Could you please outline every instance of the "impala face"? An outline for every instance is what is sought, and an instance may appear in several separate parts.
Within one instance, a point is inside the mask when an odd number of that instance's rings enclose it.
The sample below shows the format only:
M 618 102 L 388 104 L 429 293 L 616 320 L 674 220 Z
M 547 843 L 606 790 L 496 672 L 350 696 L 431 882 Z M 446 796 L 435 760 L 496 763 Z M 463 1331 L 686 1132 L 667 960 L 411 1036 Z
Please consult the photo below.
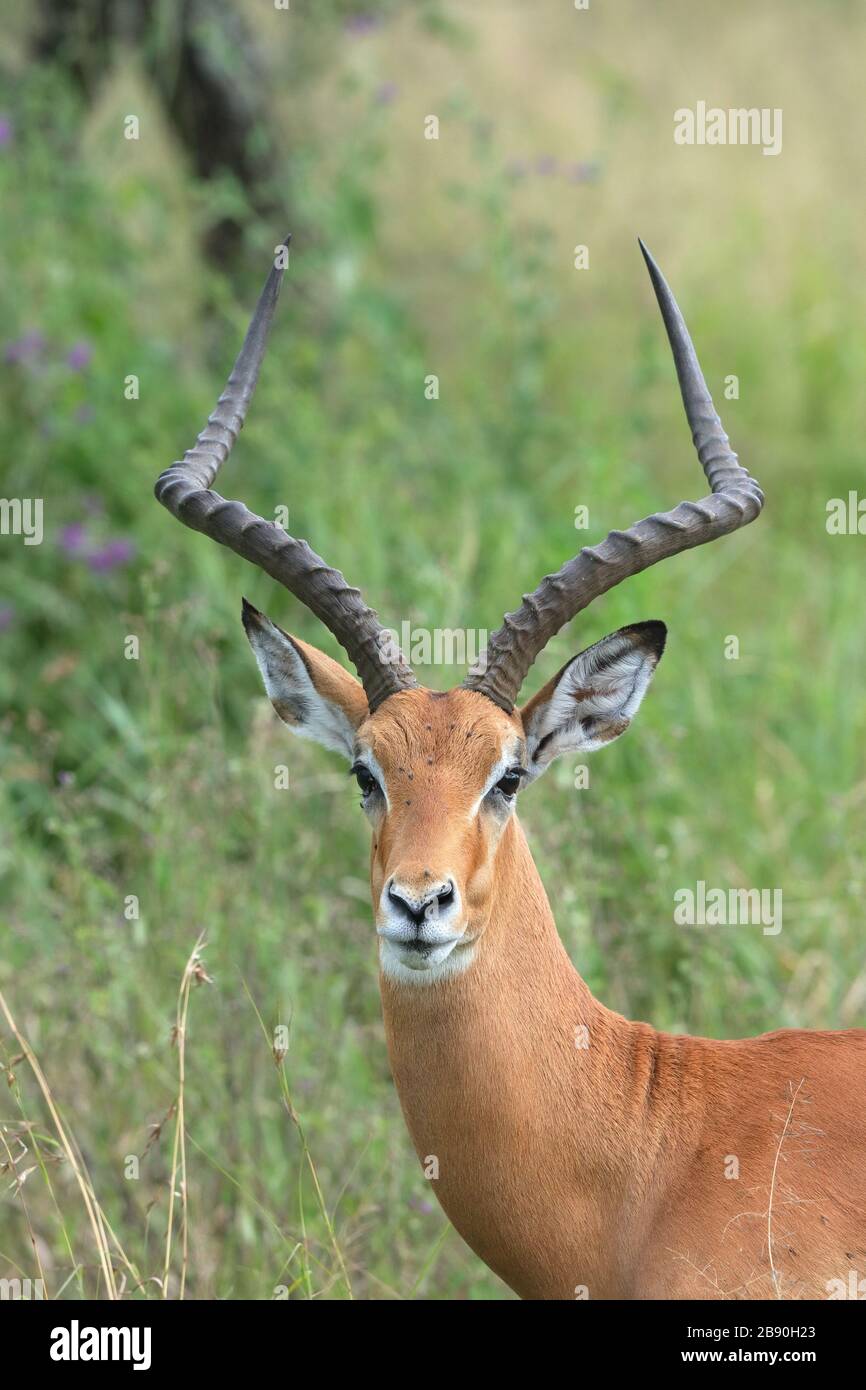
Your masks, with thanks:
M 483 696 L 460 688 L 441 695 L 422 688 L 392 696 L 358 728 L 351 768 L 360 786 L 362 806 L 372 827 L 371 887 L 382 970 L 394 978 L 421 984 L 464 968 L 472 961 L 476 945 L 488 924 L 497 848 L 514 809 L 517 792 L 527 776 L 526 742 L 518 715 L 507 716 Z
M 362 685 L 328 657 L 291 636 L 245 602 L 242 618 L 274 708 L 292 730 L 346 756 L 372 830 L 371 889 L 381 968 L 391 978 L 411 985 L 435 983 L 470 966 L 488 925 L 496 896 L 498 853 L 507 838 L 519 790 L 540 775 L 558 753 L 593 751 L 623 734 L 639 706 L 665 644 L 665 625 L 653 621 L 620 630 L 573 658 L 523 709 L 507 714 L 485 695 L 460 687 L 443 694 L 420 687 L 393 693 L 370 715 Z

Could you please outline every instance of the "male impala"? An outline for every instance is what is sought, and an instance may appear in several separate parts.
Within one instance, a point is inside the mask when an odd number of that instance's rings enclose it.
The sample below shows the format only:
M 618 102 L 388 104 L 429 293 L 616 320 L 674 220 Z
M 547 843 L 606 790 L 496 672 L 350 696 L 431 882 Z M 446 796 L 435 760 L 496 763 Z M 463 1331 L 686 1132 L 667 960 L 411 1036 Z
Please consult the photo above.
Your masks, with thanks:
M 529 667 L 554 633 L 600 594 L 658 561 L 731 532 L 758 517 L 764 499 L 756 482 L 740 467 L 717 417 L 681 314 L 655 262 L 642 247 L 670 341 L 688 422 L 712 494 L 612 533 L 543 580 L 490 639 L 486 665 L 446 694 L 422 688 L 358 592 L 301 541 L 210 488 L 246 417 L 283 276 L 278 260 L 268 279 L 226 389 L 196 445 L 157 481 L 156 496 L 176 517 L 258 565 L 304 602 L 339 639 L 359 673 L 360 682 L 325 654 L 289 635 L 245 601 L 243 621 L 274 708 L 292 730 L 342 754 L 353 765 L 372 830 L 371 889 L 379 946 L 381 994 L 392 1072 L 417 1154 L 438 1159 L 437 1198 L 465 1241 L 523 1298 L 825 1298 L 855 1271 L 866 1277 L 866 1033 L 785 1030 L 748 1040 L 722 1041 L 666 1034 L 613 1013 L 593 997 L 567 956 L 514 808 L 517 794 L 562 753 L 593 751 L 623 734 L 640 705 L 665 646 L 665 625 L 647 621 L 625 627 L 578 654 L 520 709 L 515 704 Z

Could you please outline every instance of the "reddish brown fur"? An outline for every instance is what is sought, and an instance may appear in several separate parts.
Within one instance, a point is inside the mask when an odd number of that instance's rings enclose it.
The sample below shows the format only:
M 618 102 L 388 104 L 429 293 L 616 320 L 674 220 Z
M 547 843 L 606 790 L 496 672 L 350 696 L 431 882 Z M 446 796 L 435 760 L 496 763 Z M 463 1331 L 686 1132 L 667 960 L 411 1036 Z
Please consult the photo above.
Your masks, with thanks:
M 375 827 L 370 872 L 374 906 L 390 873 L 420 887 L 428 876 L 453 873 L 468 908 L 467 930 L 478 936 L 475 959 L 464 973 L 418 987 L 380 978 L 390 1064 L 418 1158 L 439 1161 L 434 1192 L 458 1231 L 485 1262 L 524 1298 L 657 1298 L 825 1298 L 829 1280 L 866 1275 L 866 1031 L 833 1033 L 787 1030 L 733 1043 L 664 1034 L 609 1011 L 593 997 L 566 954 L 517 817 L 498 828 L 489 815 L 468 819 L 507 736 L 523 737 L 521 715 L 507 716 L 482 695 L 461 689 L 442 697 L 420 689 L 391 696 L 358 730 L 359 745 L 372 749 L 384 773 L 392 808 Z M 357 710 L 356 682 L 343 672 L 347 709 Z M 732 1158 L 739 1164 L 739 1178 L 725 1177 Z M 577 1046 L 581 1029 L 588 1030 L 588 1047 Z

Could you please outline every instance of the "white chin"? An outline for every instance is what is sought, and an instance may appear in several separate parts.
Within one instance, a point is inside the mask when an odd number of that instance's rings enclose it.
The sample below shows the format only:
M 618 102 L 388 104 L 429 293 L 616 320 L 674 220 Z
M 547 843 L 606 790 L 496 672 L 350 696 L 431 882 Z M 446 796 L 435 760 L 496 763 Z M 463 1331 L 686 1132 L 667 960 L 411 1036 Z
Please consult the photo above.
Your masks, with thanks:
M 390 941 L 379 938 L 379 956 L 382 972 L 390 979 L 414 985 L 429 984 L 461 972 L 471 962 L 474 952 L 471 943 L 462 944 L 460 937 L 423 953 Z

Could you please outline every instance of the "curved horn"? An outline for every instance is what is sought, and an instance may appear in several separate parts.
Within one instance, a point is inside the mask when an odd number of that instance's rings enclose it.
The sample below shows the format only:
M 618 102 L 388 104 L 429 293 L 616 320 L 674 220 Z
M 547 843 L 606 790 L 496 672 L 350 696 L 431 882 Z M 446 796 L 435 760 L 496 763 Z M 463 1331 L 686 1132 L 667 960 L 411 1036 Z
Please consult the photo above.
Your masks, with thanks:
M 711 487 L 711 495 L 698 502 L 683 501 L 672 511 L 655 514 L 632 525 L 627 531 L 613 530 L 601 544 L 583 549 L 556 573 L 546 576 L 515 612 L 508 614 L 488 644 L 485 670 L 470 673 L 462 684 L 486 695 L 508 713 L 512 710 L 528 670 L 552 636 L 588 604 L 626 578 L 684 550 L 710 542 L 755 520 L 765 501 L 759 485 L 738 462 L 714 408 L 688 330 L 671 291 L 647 248 L 640 242 L 670 342 L 688 422 L 703 471 Z
M 348 653 L 363 683 L 371 713 L 390 694 L 417 685 L 415 677 L 401 655 L 392 646 L 372 609 L 366 606 L 358 589 L 348 586 L 341 572 L 328 566 L 303 540 L 295 539 L 275 523 L 254 514 L 238 501 L 226 500 L 210 489 L 217 472 L 229 455 L 244 422 L 261 367 L 284 272 L 282 249 L 288 250 L 288 235 L 279 247 L 231 375 L 212 415 L 191 449 L 159 477 L 154 490 L 158 500 L 184 524 L 211 537 L 267 572 L 300 599 L 329 629 Z

